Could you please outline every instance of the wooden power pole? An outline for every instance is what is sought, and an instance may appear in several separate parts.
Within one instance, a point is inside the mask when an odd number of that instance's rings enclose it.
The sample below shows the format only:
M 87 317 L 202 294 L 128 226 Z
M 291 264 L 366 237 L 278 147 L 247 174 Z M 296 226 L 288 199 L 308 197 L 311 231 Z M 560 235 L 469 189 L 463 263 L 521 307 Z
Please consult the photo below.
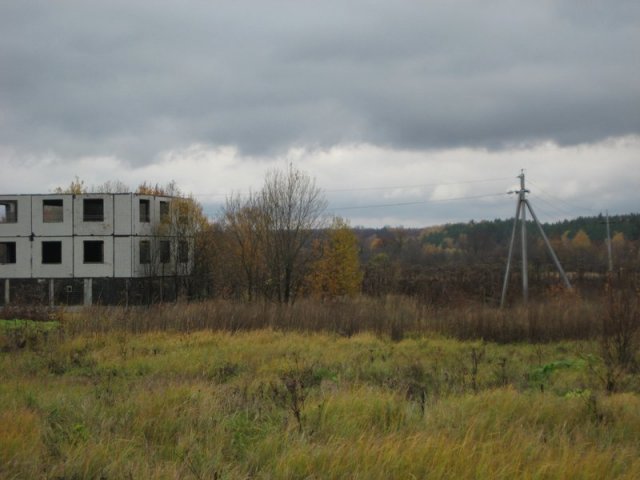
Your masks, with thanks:
M 610 223 L 608 209 L 606 212 L 606 228 L 607 240 L 608 262 L 608 272 L 611 274 L 613 270 L 612 245 L 610 229 Z
M 525 178 L 524 171 L 517 177 L 520 179 L 520 190 L 508 192 L 518 194 L 516 210 L 510 243 L 509 245 L 508 256 L 502 291 L 500 307 L 503 307 L 505 303 L 514 245 L 518 219 L 521 218 L 521 236 L 522 258 L 522 278 L 523 300 L 526 305 L 528 298 L 528 261 L 527 250 L 526 227 L 526 210 L 528 209 L 542 236 L 556 267 L 568 289 L 572 288 L 570 283 L 532 207 L 525 195 L 530 192 L 525 187 Z

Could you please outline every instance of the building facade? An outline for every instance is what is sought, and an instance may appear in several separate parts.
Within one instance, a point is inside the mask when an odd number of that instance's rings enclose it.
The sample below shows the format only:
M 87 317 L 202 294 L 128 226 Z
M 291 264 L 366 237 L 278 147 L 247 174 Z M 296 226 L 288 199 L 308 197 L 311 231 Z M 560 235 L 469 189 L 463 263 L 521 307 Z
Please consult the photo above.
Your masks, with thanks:
M 179 225 L 189 220 L 177 216 L 175 206 L 180 200 L 175 197 L 129 194 L 57 194 L 35 195 L 0 195 L 0 279 L 4 280 L 4 304 L 11 302 L 11 281 L 21 279 L 82 279 L 86 280 L 107 278 L 120 279 L 151 277 L 184 276 L 192 270 L 192 239 Z M 84 281 L 84 303 L 87 303 L 87 289 L 91 289 L 92 281 Z

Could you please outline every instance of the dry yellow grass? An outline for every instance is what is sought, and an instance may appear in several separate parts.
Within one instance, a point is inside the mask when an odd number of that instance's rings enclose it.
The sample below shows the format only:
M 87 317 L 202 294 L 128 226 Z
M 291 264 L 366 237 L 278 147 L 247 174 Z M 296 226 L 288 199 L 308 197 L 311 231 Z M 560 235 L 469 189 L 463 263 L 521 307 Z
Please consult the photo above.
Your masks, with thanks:
M 397 342 L 368 333 L 347 338 L 323 333 L 304 334 L 258 330 L 245 333 L 198 332 L 133 334 L 124 332 L 78 335 L 67 339 L 52 337 L 34 347 L 0 354 L 0 478 L 333 478 L 387 479 L 392 478 L 538 478 L 640 478 L 640 402 L 638 373 L 626 372 L 619 380 L 619 393 L 605 395 L 595 344 L 572 342 L 537 345 L 505 345 L 416 336 Z

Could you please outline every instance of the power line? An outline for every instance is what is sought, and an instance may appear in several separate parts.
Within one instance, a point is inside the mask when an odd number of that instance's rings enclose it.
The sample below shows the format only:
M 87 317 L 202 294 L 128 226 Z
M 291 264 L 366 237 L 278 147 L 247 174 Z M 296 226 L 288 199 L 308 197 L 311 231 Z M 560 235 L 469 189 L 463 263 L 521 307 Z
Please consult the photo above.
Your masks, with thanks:
M 451 201 L 468 200 L 474 199 L 494 197 L 506 195 L 504 192 L 494 193 L 470 196 L 446 198 L 446 199 L 425 200 L 408 202 L 404 202 L 381 204 L 376 204 L 352 206 L 336 207 L 328 209 L 332 211 L 337 210 L 351 210 L 375 208 L 380 208 L 395 207 L 408 206 L 429 204 L 436 203 L 442 203 Z M 210 219 L 216 216 L 206 209 L 204 212 Z
M 536 210 L 543 213 L 544 219 L 543 217 L 544 223 L 552 223 L 555 217 L 552 213 L 545 209 L 540 207 L 540 203 L 536 205 Z M 542 199 L 539 197 L 535 197 L 538 201 Z
M 233 194 L 237 193 L 243 195 L 250 193 L 251 192 L 244 191 L 246 192 L 240 191 L 231 191 L 233 192 L 223 193 L 199 193 L 191 194 L 192 196 L 201 197 L 212 197 L 216 196 L 221 197 L 226 197 Z
M 537 200 L 541 201 L 550 207 L 557 212 L 570 217 L 574 216 L 574 214 L 565 210 L 549 201 L 539 194 L 535 195 L 533 195 Z M 552 214 L 548 216 L 552 217 Z
M 571 208 L 575 210 L 576 209 L 593 213 L 593 209 L 579 206 L 573 204 L 553 195 L 549 193 L 533 182 L 529 180 L 528 182 L 549 197 L 558 202 L 560 202 Z
M 511 178 L 509 177 L 504 177 L 500 178 L 496 178 L 452 182 L 444 182 L 421 184 L 391 186 L 363 187 L 346 188 L 334 189 L 327 189 L 326 192 L 347 192 L 356 191 L 379 190 L 388 190 L 395 189 L 416 188 L 433 187 L 442 186 L 448 186 L 464 184 L 485 183 L 508 180 Z
M 395 185 L 389 186 L 373 186 L 348 188 L 328 189 L 324 189 L 325 192 L 330 193 L 344 192 L 363 191 L 388 190 L 414 188 L 419 188 L 445 186 L 468 184 L 485 183 L 510 180 L 512 177 L 501 177 L 497 178 L 493 178 L 469 180 L 453 182 L 438 182 L 422 184 Z M 193 193 L 192 196 L 201 197 L 228 196 L 235 193 L 244 194 L 251 193 L 248 191 L 240 191 L 236 192 L 232 191 L 225 193 Z
M 498 177 L 492 178 L 459 181 L 455 182 L 438 182 L 419 184 L 356 187 L 350 188 L 327 189 L 323 191 L 330 193 L 366 191 L 375 191 L 401 189 L 433 187 L 496 182 L 501 181 L 512 180 L 512 177 Z M 432 200 L 424 200 L 404 202 L 387 203 L 360 205 L 344 206 L 331 208 L 328 210 L 356 210 L 410 206 L 440 203 L 453 201 L 468 200 L 501 196 L 505 194 L 501 192 L 480 195 L 466 196 Z M 559 206 L 554 202 L 547 201 L 542 194 L 538 193 L 535 197 L 556 212 L 569 217 L 575 216 L 575 214 Z M 529 181 L 538 190 L 550 198 L 567 206 L 572 209 L 577 209 L 592 212 L 592 209 L 576 206 L 549 193 L 533 182 Z M 242 195 L 252 192 L 251 191 L 239 192 L 221 193 L 197 193 L 191 195 L 202 197 L 226 196 L 235 193 Z M 554 217 L 547 211 L 542 211 L 550 218 Z
M 451 201 L 474 199 L 507 195 L 503 192 L 500 193 L 495 193 L 480 195 L 460 197 L 456 197 L 444 199 L 430 200 L 407 202 L 383 204 L 364 205 L 356 206 L 336 207 L 331 210 L 349 210 L 373 208 L 379 208 L 403 206 L 422 205 L 424 204 L 439 203 Z

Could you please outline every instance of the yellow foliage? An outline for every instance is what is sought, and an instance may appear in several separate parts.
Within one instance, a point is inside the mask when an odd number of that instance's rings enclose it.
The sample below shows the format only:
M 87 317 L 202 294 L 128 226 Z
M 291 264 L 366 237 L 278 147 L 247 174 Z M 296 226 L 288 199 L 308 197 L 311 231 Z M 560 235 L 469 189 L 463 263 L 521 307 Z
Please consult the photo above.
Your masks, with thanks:
M 455 242 L 453 238 L 449 237 L 445 237 L 442 242 L 443 245 L 445 249 L 453 249 L 455 244 Z
M 572 240 L 571 244 L 575 248 L 589 248 L 591 245 L 591 241 L 588 235 L 585 231 L 581 229 L 576 234 Z
M 427 242 L 422 248 L 424 254 L 428 256 L 437 254 L 442 253 L 442 248 L 439 247 L 439 246 L 428 243 Z
M 317 295 L 325 297 L 334 297 L 346 295 L 352 296 L 360 292 L 363 274 L 360 268 L 357 236 L 341 218 L 336 218 L 332 225 L 327 239 L 316 244 L 316 248 L 319 252 L 320 256 L 313 266 L 309 281 L 311 292 Z
M 87 192 L 87 188 L 83 180 L 81 180 L 77 175 L 71 182 L 68 187 L 57 187 L 54 189 L 54 193 L 82 194 Z
M 384 242 L 380 238 L 376 236 L 370 242 L 369 248 L 372 250 L 375 250 L 381 247 L 382 247 Z
M 611 240 L 613 248 L 620 248 L 624 246 L 625 242 L 625 240 L 624 233 L 620 232 L 616 232 L 612 238 Z
M 443 232 L 445 228 L 442 224 L 438 226 L 433 226 L 427 227 L 421 230 L 420 235 L 421 239 L 431 234 Z
M 149 182 L 145 181 L 139 185 L 136 191 L 137 194 L 145 195 L 164 196 L 174 196 L 179 197 L 183 195 L 177 184 L 174 180 L 173 180 L 164 185 L 161 185 L 157 183 L 155 185 Z

